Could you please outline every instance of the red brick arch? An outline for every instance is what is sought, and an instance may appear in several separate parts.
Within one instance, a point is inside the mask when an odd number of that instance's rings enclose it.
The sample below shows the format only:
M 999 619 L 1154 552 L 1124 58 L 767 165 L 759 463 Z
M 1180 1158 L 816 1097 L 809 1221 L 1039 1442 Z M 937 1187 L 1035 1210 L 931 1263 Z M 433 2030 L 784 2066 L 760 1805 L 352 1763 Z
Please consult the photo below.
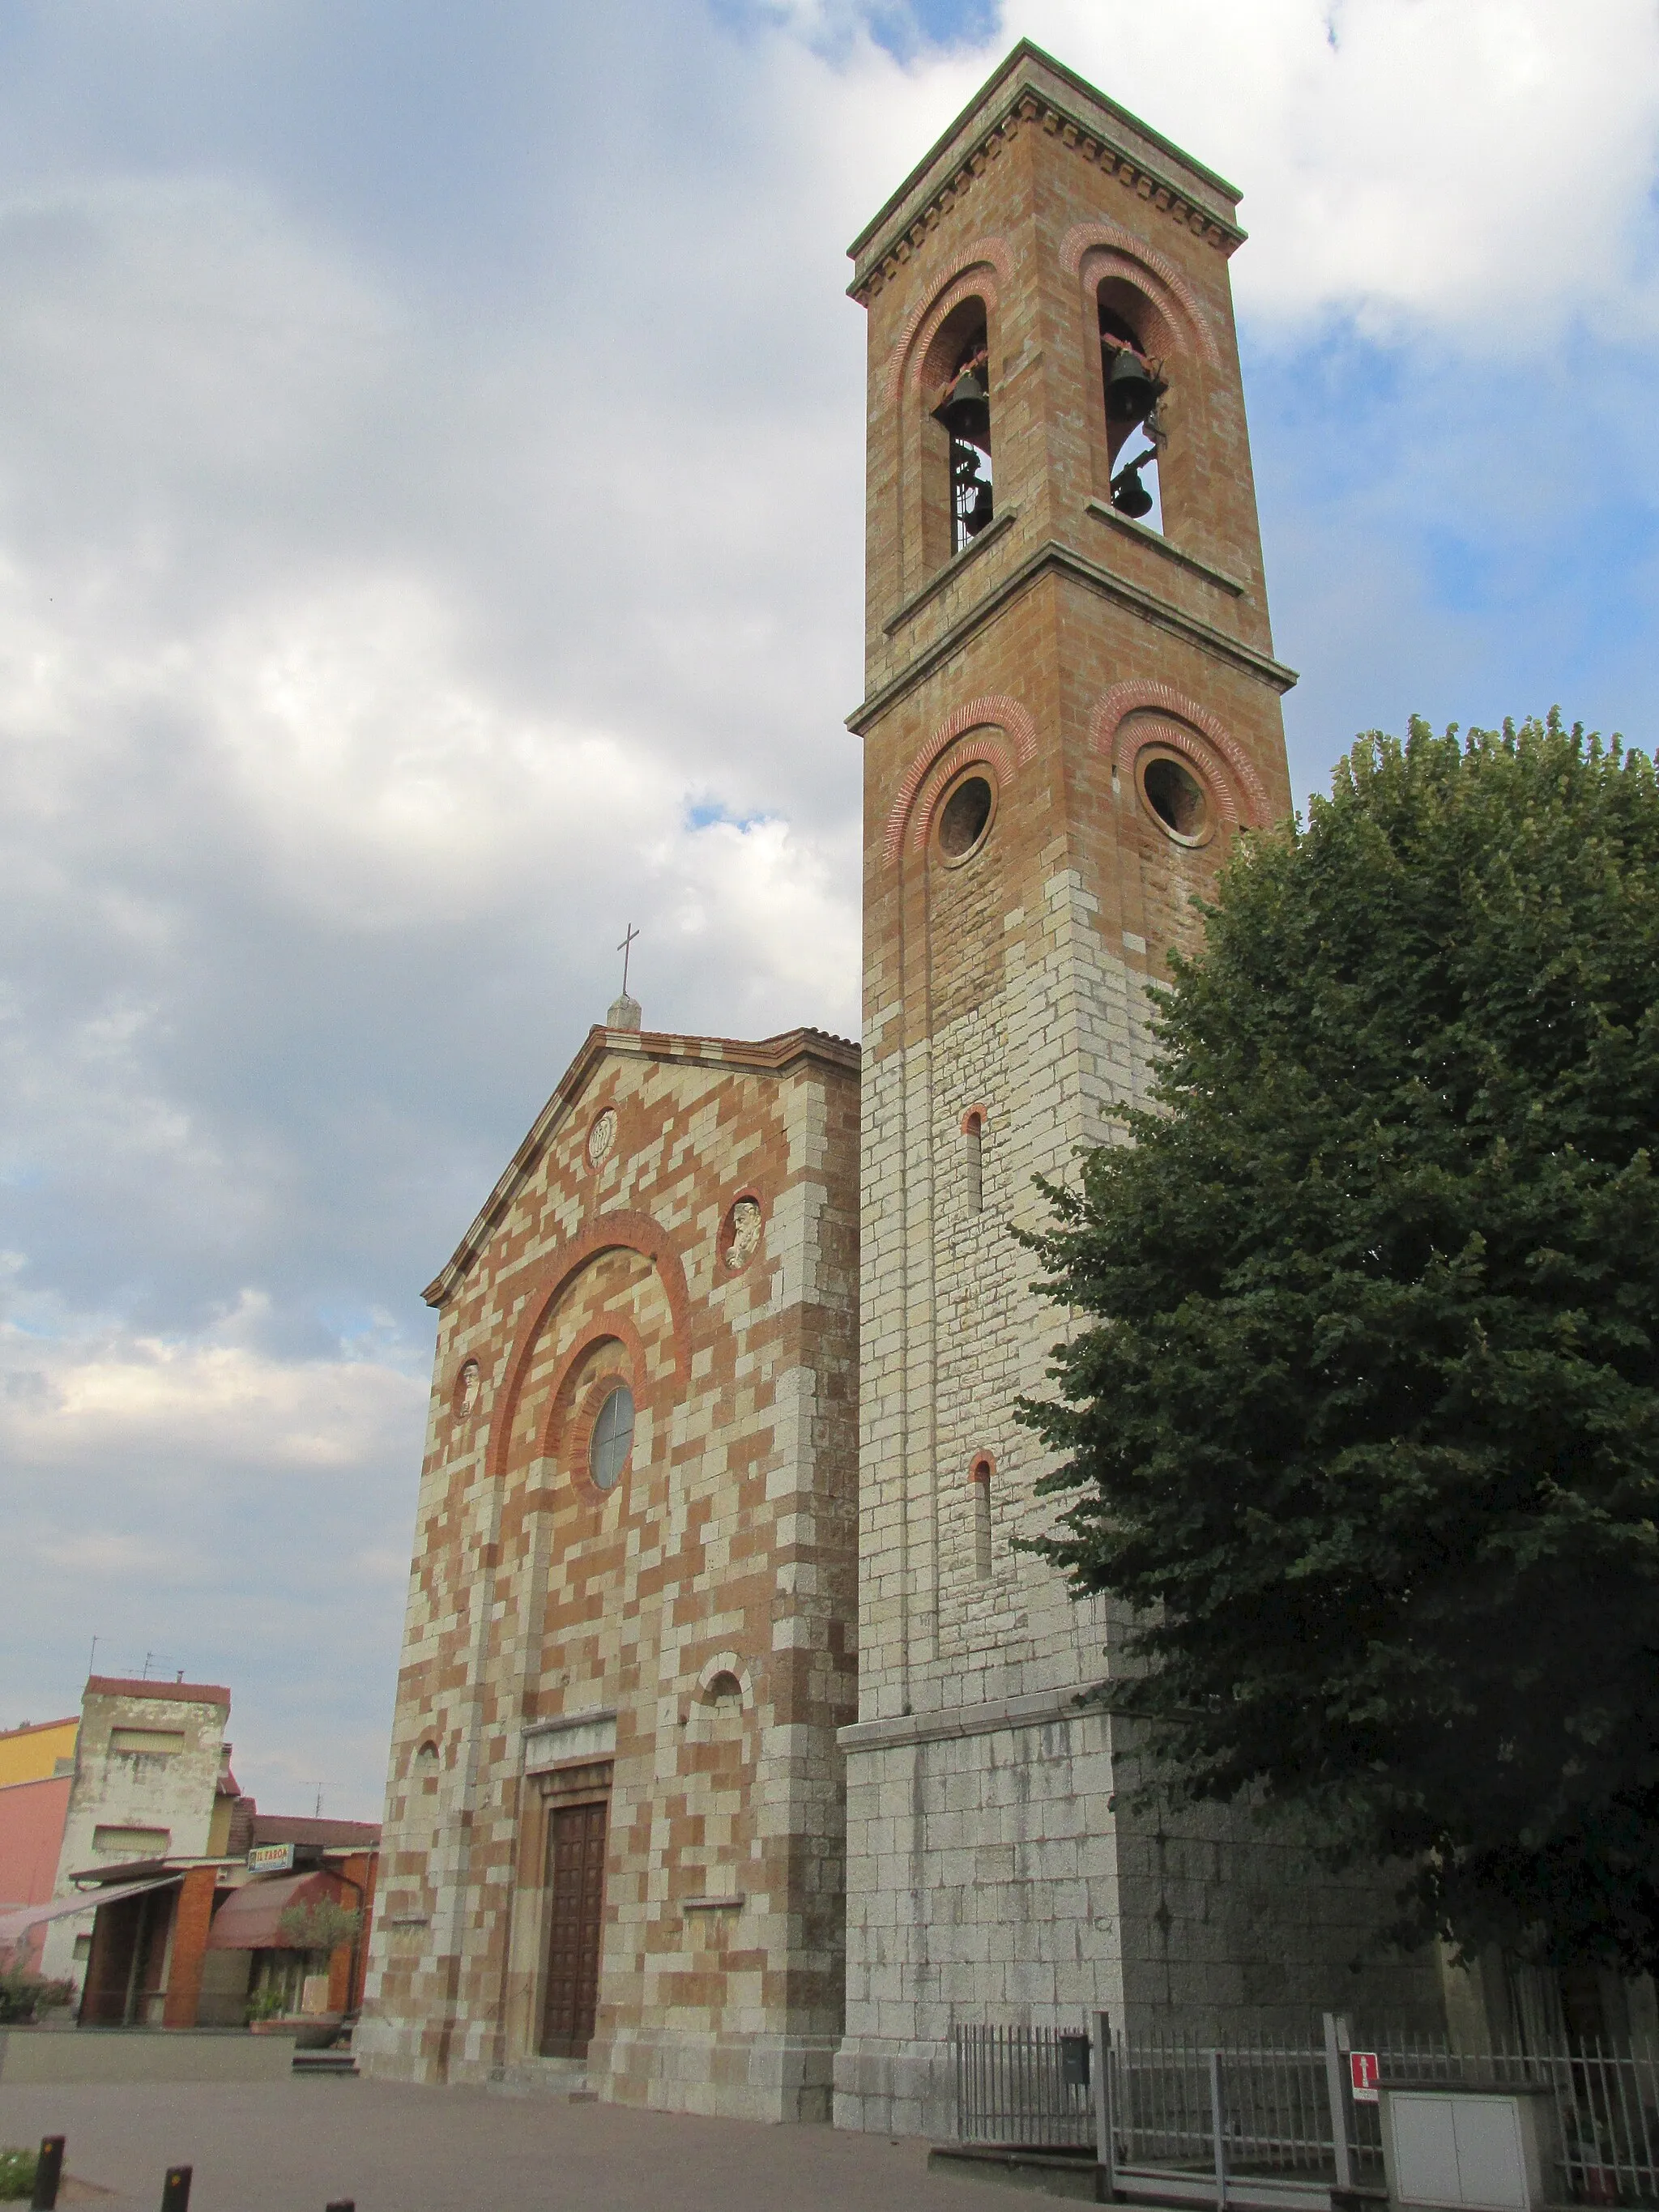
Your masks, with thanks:
M 1118 224 L 1104 220 L 1073 225 L 1066 234 L 1060 250 L 1060 264 L 1069 276 L 1090 277 L 1089 289 L 1107 275 L 1121 275 L 1146 291 L 1176 329 L 1184 328 L 1191 343 L 1215 368 L 1221 366 L 1220 352 L 1209 322 L 1188 280 L 1177 265 Z
M 647 1353 L 645 1344 L 634 1323 L 623 1315 L 607 1313 L 596 1316 L 561 1359 L 550 1393 L 549 1408 L 539 1441 L 540 1456 L 556 1458 L 564 1441 L 575 1402 L 568 1387 L 581 1363 L 600 1345 L 612 1342 L 619 1346 L 630 1373 L 630 1384 L 637 1399 L 646 1393 Z
M 1127 766 L 1131 733 L 1126 726 L 1133 715 L 1151 711 L 1159 717 L 1158 728 L 1146 733 L 1190 755 L 1228 799 L 1235 819 L 1252 827 L 1267 827 L 1274 817 L 1268 793 L 1249 755 L 1212 712 L 1168 684 L 1152 681 L 1127 681 L 1113 686 L 1098 702 L 1091 719 L 1091 749 L 1109 757 L 1115 769 Z
M 501 1389 L 492 1409 L 485 1468 L 486 1480 L 499 1481 L 505 1473 L 514 1419 L 528 1370 L 544 1324 L 571 1282 L 597 1255 L 612 1249 L 632 1250 L 652 1264 L 669 1304 L 675 1372 L 683 1377 L 689 1370 L 690 1309 L 683 1265 L 666 1233 L 649 1215 L 621 1209 L 599 1216 L 582 1234 L 547 1257 L 530 1276 L 531 1290 L 516 1328 Z M 626 1342 L 630 1334 L 611 1320 L 606 1332 Z M 561 1382 L 568 1370 L 561 1366 Z
M 988 237 L 971 243 L 927 296 L 906 318 L 890 355 L 885 382 L 887 401 L 896 403 L 902 389 L 906 362 L 913 358 L 919 365 L 939 323 L 963 299 L 977 291 L 988 292 L 988 308 L 994 313 L 998 303 L 995 279 L 1006 286 L 1012 283 L 1013 264 L 1008 247 L 1000 237 Z
M 1035 758 L 1037 749 L 1036 724 L 1028 709 L 1009 695 L 994 695 L 969 702 L 951 712 L 918 749 L 902 778 L 889 813 L 884 836 L 884 860 L 890 865 L 898 858 L 906 822 L 930 773 L 959 738 L 977 738 L 982 756 L 992 759 L 1007 780 L 1017 767 Z M 948 772 L 952 773 L 973 755 L 965 751 Z M 1012 739 L 1012 761 L 1009 757 L 1006 740 Z M 985 733 L 997 732 L 996 740 Z

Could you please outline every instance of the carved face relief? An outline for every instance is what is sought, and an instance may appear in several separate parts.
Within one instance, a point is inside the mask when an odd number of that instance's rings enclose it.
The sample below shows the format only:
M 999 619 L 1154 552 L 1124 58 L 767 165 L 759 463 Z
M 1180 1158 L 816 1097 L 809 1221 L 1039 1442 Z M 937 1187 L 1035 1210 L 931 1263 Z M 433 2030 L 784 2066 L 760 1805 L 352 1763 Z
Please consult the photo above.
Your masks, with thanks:
M 734 1270 L 743 1267 L 759 1246 L 764 1220 L 761 1207 L 756 1200 L 745 1198 L 738 1200 L 733 1207 L 729 1219 L 728 1239 L 724 1256 L 726 1267 Z

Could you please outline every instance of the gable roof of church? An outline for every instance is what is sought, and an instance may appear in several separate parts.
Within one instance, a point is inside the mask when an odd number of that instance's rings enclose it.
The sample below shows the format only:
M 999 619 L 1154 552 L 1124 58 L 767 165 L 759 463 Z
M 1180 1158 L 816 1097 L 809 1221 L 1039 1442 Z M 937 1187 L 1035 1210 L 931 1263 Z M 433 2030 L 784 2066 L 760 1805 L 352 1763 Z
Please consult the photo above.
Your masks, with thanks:
M 805 1060 L 816 1060 L 842 1073 L 858 1073 L 860 1048 L 847 1040 L 813 1028 L 799 1028 L 759 1041 L 613 1030 L 596 1024 L 588 1035 L 450 1260 L 422 1294 L 427 1304 L 441 1308 L 453 1294 L 508 1207 L 528 1181 L 550 1143 L 568 1120 L 599 1061 L 608 1056 L 672 1061 L 781 1077 Z

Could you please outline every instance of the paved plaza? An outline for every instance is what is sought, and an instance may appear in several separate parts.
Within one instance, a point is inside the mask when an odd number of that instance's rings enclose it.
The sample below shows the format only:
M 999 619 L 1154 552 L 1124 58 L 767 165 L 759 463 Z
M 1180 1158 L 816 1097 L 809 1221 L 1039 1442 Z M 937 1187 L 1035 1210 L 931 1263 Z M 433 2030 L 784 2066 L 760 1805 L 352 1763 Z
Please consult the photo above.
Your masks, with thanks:
M 0 2086 L 0 2143 L 31 2146 L 49 2132 L 67 2136 L 65 2207 L 156 2209 L 168 2164 L 194 2166 L 191 2212 L 321 2212 L 330 2200 L 353 2198 L 360 2212 L 996 2212 L 997 2196 L 982 2185 L 928 2173 L 925 2142 L 796 2126 L 688 2118 L 604 2105 L 504 2097 L 477 2089 L 414 2087 L 349 2077 L 302 2078 L 261 2085 Z

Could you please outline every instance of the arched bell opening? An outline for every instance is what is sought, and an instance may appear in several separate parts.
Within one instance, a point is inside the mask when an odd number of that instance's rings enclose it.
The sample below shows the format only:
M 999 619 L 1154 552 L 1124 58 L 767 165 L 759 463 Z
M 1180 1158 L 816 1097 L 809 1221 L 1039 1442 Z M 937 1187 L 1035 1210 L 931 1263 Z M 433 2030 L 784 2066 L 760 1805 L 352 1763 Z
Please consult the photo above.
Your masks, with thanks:
M 1159 320 L 1128 284 L 1108 278 L 1097 289 L 1097 315 L 1109 465 L 1109 496 L 1113 510 L 1143 526 L 1163 532 L 1164 522 L 1159 461 L 1168 438 L 1158 407 L 1170 387 L 1161 353 Z
M 927 535 L 927 553 L 934 565 L 965 549 L 993 521 L 994 510 L 989 328 L 985 302 L 975 297 L 964 300 L 945 318 L 928 349 L 921 380 L 925 409 L 924 449 L 927 483 L 924 503 Z

